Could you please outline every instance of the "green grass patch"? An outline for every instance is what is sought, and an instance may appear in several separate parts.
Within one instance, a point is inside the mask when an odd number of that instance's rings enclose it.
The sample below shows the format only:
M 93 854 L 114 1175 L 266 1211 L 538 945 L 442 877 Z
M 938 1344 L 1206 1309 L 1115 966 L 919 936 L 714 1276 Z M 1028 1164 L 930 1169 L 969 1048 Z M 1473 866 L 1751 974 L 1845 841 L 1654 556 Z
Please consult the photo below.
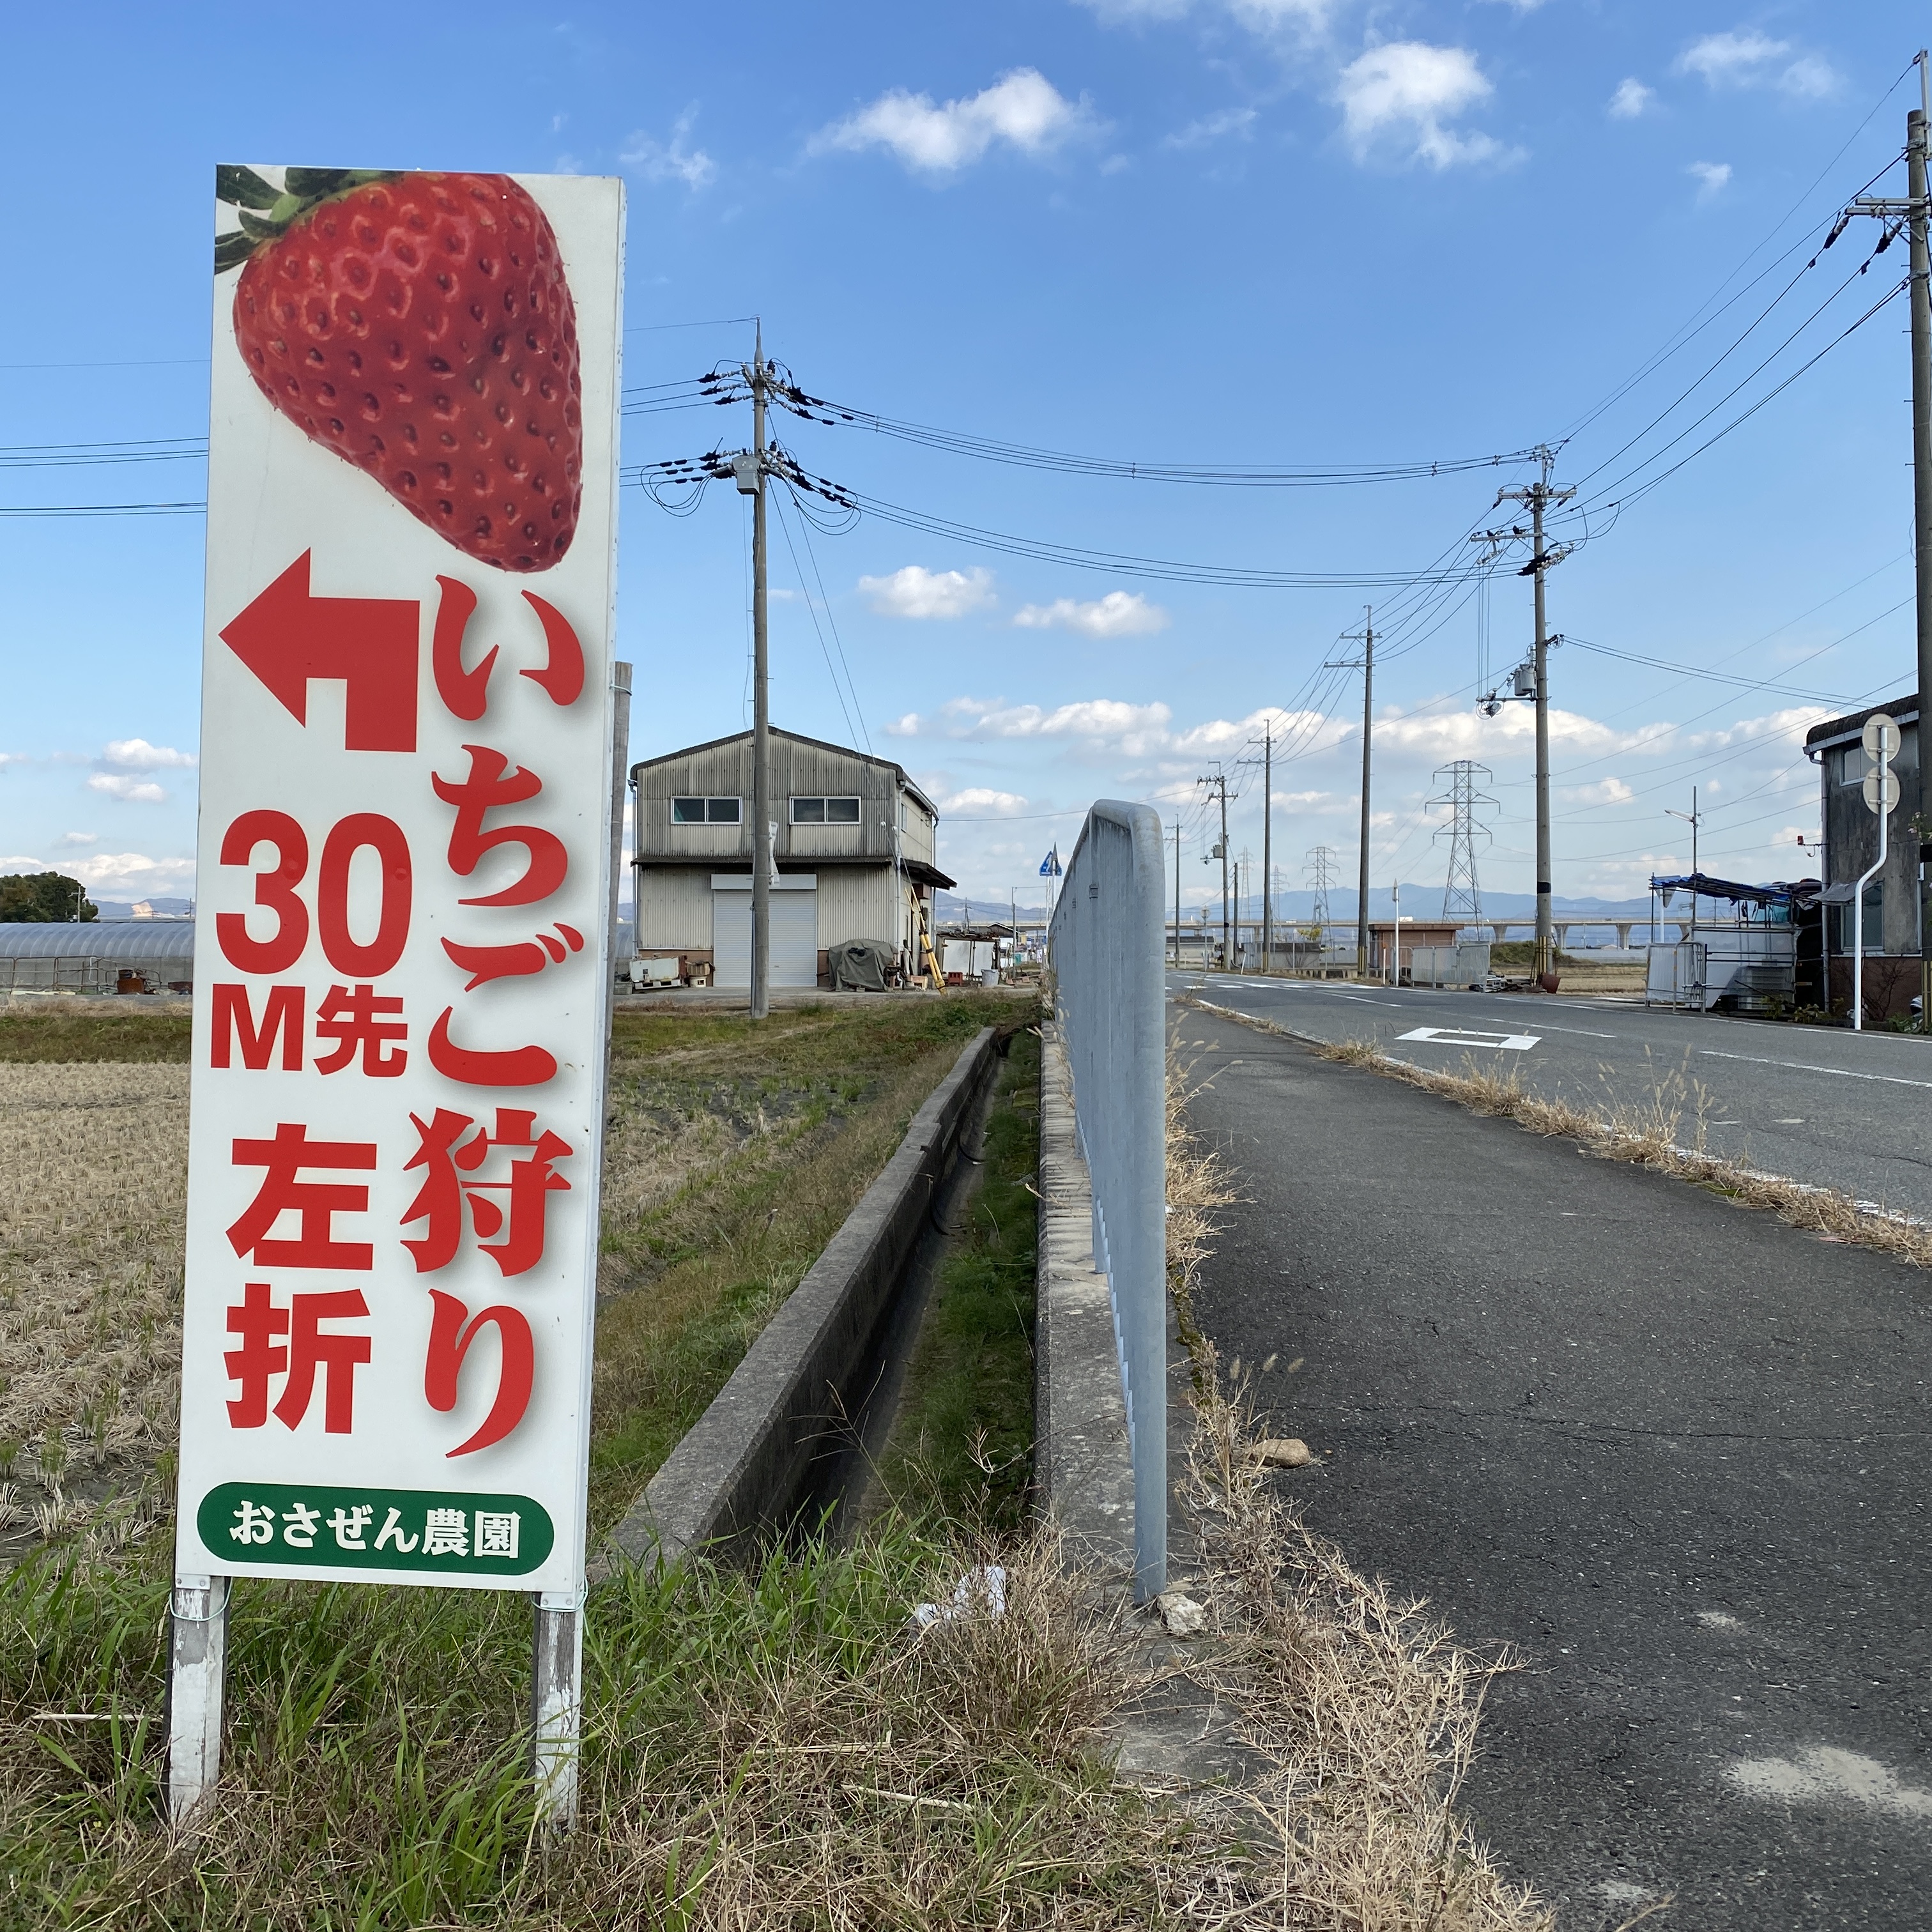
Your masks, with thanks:
M 530 1607 L 514 1594 L 244 1582 L 232 1599 L 224 1779 L 201 1836 L 176 1841 L 161 1820 L 166 1553 L 83 1567 L 49 1556 L 0 1577 L 0 1922 L 23 1932 L 110 1927 L 126 1932 L 357 1932 L 458 1924 L 512 1928 L 1144 1924 L 1157 1918 L 1160 1875 L 1190 1831 L 1110 1784 L 1096 1728 L 1118 1690 L 1119 1668 L 1051 1566 L 1011 1558 L 1006 1614 L 915 1634 L 911 1606 L 944 1595 L 975 1553 L 896 1524 L 849 1551 L 814 1546 L 749 1574 L 693 1564 L 660 1576 L 630 1570 L 593 1592 L 587 1607 L 581 1828 L 547 1853 L 537 1838 L 526 1757 Z
M 156 1007 L 130 998 L 118 1007 L 52 998 L 14 1004 L 0 1013 L 0 1063 L 61 1063 L 99 1062 L 187 1064 L 190 1059 L 190 1012 L 186 1004 Z
M 1030 1028 L 1014 1036 L 996 1087 L 987 1124 L 982 1179 L 961 1237 L 942 1265 L 908 1373 L 904 1397 L 880 1473 L 885 1493 L 904 1504 L 936 1509 L 952 1520 L 1005 1534 L 1022 1525 L 1031 1478 L 1034 1411 L 1034 1334 L 1040 1046 L 1037 1030 Z
M 614 1522 L 724 1384 L 747 1349 L 900 1144 L 910 1121 L 978 1030 L 1031 1016 L 1030 1000 L 974 990 L 938 997 L 783 1011 L 755 1028 L 742 1015 L 660 1012 L 620 1016 L 613 1072 L 611 1132 L 607 1148 L 607 1203 L 620 1198 L 626 1181 L 618 1163 L 626 1147 L 674 1172 L 681 1145 L 698 1150 L 689 1172 L 629 1213 L 606 1211 L 592 1428 L 591 1513 L 593 1534 Z

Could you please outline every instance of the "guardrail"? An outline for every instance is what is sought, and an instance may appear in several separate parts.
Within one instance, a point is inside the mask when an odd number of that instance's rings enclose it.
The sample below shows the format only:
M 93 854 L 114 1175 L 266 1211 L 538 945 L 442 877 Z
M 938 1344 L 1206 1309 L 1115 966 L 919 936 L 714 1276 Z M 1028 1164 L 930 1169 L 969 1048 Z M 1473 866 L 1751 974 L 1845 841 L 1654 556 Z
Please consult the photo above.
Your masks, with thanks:
M 1077 1137 L 1092 1180 L 1094 1265 L 1108 1280 L 1134 1475 L 1135 1594 L 1142 1601 L 1165 1588 L 1167 1524 L 1165 913 L 1160 820 L 1149 806 L 1102 800 L 1092 806 L 1066 871 L 1049 933 L 1056 1004 L 1072 1076 Z

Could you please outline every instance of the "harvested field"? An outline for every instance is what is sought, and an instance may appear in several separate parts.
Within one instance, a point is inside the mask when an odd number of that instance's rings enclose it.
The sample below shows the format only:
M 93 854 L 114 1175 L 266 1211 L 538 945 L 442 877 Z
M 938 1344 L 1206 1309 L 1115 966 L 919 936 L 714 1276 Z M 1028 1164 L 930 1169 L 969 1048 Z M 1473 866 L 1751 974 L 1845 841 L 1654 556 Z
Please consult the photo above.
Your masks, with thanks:
M 8 1181 L 0 1204 L 0 1550 L 62 1529 L 99 1512 L 111 1497 L 140 1498 L 174 1431 L 178 1389 L 188 1070 L 181 1065 L 0 1064 L 0 1168 Z
M 783 1011 L 754 1030 L 742 1013 L 619 1013 L 607 1130 L 594 1450 L 598 1521 L 620 1510 L 703 1408 L 898 1144 L 910 1118 L 980 1026 L 1016 1023 L 1031 1011 L 1026 996 L 971 992 L 934 999 Z M 172 1008 L 127 1012 L 106 1003 L 50 1003 L 0 1016 L 0 1557 L 87 1526 L 112 1541 L 142 1528 L 166 1503 L 177 1413 L 188 1084 L 187 1015 Z

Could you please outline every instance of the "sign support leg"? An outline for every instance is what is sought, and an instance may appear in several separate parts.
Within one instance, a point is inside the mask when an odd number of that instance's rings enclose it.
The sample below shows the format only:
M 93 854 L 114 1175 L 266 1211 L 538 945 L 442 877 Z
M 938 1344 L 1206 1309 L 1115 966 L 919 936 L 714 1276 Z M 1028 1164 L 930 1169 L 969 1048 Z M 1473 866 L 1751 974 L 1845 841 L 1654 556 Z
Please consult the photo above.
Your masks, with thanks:
M 168 1804 L 170 1821 L 178 1829 L 188 1826 L 215 1788 L 220 1771 L 227 1614 L 230 1579 L 220 1576 L 189 1575 L 176 1577 L 172 1597 L 168 1712 L 169 1752 Z
M 574 1831 L 578 1814 L 580 1739 L 583 1591 L 580 1589 L 538 1593 L 536 1597 L 532 1696 L 533 1730 L 532 1766 L 540 1819 L 559 1833 Z

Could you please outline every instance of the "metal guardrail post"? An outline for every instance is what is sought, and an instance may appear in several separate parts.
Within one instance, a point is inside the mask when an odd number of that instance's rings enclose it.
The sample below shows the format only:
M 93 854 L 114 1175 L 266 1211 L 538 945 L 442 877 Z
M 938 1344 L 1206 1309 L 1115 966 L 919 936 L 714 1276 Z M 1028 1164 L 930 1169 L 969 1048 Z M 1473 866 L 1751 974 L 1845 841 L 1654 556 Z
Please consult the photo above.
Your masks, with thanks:
M 1055 996 L 1073 1082 L 1076 1130 L 1093 1184 L 1095 1264 L 1108 1280 L 1127 1417 L 1134 1482 L 1135 1594 L 1142 1601 L 1166 1587 L 1167 1522 L 1165 911 L 1160 821 L 1150 806 L 1102 800 L 1092 806 L 1066 870 L 1049 932 Z

